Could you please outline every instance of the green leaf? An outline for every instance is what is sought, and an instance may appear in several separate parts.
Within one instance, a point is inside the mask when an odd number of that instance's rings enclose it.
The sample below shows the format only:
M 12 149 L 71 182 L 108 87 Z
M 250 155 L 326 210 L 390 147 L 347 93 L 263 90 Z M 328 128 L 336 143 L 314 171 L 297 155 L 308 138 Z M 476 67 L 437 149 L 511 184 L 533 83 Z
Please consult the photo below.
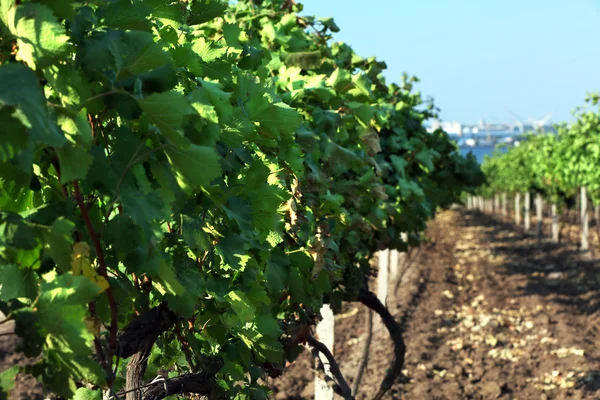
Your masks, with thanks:
M 94 390 L 87 388 L 79 388 L 75 393 L 73 400 L 101 400 L 103 399 L 102 392 L 101 390 Z
M 16 110 L 12 107 L 4 107 L 0 109 L 0 124 L 3 128 L 2 138 L 0 144 L 0 162 L 5 162 L 11 159 L 23 151 L 26 147 L 28 143 L 28 133 L 24 124 L 18 119 L 12 116 Z
M 17 55 L 18 59 L 26 62 L 28 66 L 35 70 L 51 64 L 68 51 L 69 47 L 68 43 L 69 37 L 65 34 L 65 30 L 54 15 L 51 9 L 41 4 L 25 3 L 10 9 L 7 16 L 8 20 L 8 26 L 11 32 L 17 39 L 18 50 Z
M 225 40 L 228 46 L 236 48 L 242 48 L 241 44 L 239 40 L 239 37 L 242 31 L 239 25 L 230 23 L 228 23 L 223 26 L 223 32 Z
M 424 149 L 419 152 L 415 155 L 415 158 L 424 166 L 430 171 L 434 169 L 434 164 L 433 166 L 431 154 L 428 150 Z
M 152 12 L 151 17 L 156 19 L 160 24 L 170 26 L 176 30 L 177 30 L 183 25 L 184 19 L 183 9 L 179 3 L 162 0 L 144 0 L 144 3 L 151 7 L 153 11 Z
M 148 116 L 150 121 L 157 126 L 168 140 L 178 146 L 184 146 L 189 142 L 185 139 L 181 130 L 181 126 L 186 115 L 193 113 L 193 109 L 191 108 L 190 104 L 183 94 L 171 91 L 163 93 L 156 93 L 149 96 L 139 102 L 141 108 Z
M 273 104 L 269 102 L 267 97 L 257 94 L 252 96 L 245 109 L 250 119 L 260 123 L 262 131 L 273 138 L 292 134 L 299 127 L 303 120 L 300 114 L 294 109 L 283 103 L 277 103 Z
M 324 18 L 317 18 L 317 21 L 321 22 L 322 24 L 332 32 L 339 32 L 339 28 L 332 17 L 326 17 Z
M 262 64 L 265 52 L 263 49 L 259 49 L 251 46 L 244 45 L 240 60 L 238 64 L 239 67 L 244 70 L 255 70 Z
M 0 400 L 8 400 L 8 395 L 15 386 L 15 380 L 18 373 L 20 369 L 19 365 L 16 365 L 1 372 L 0 373 Z
M 113 28 L 143 31 L 150 31 L 152 27 L 151 22 L 147 19 L 153 9 L 143 2 L 137 1 L 131 2 L 131 0 L 118 0 L 116 1 L 102 3 L 98 10 L 98 16 L 102 21 L 105 26 Z
M 92 97 L 91 90 L 86 78 L 81 70 L 75 70 L 71 67 L 66 65 L 54 65 L 44 68 L 44 75 L 48 81 L 48 83 L 54 90 L 59 97 L 63 106 L 68 107 L 76 107 L 83 103 Z
M 198 250 L 200 252 L 208 251 L 211 247 L 210 239 L 203 229 L 204 225 L 200 219 L 194 216 L 184 215 L 182 217 L 182 235 L 184 240 L 189 247 L 194 250 Z
M 167 264 L 163 259 L 159 261 L 158 275 L 166 293 L 170 294 L 174 296 L 184 296 L 186 292 L 185 288 L 178 279 L 177 275 L 171 266 Z
M 76 10 L 77 4 L 69 0 L 38 0 L 38 2 L 52 9 L 52 10 L 57 17 L 63 19 L 69 19 L 73 18 L 76 14 Z
M 395 155 L 391 155 L 390 159 L 394 168 L 398 174 L 402 177 L 406 177 L 406 167 L 408 166 L 408 162 L 403 158 Z
M 200 88 L 192 92 L 191 97 L 192 103 L 197 102 L 212 105 L 216 111 L 221 121 L 226 121 L 230 119 L 233 113 L 233 109 L 230 101 L 231 94 L 222 90 L 222 85 L 213 82 L 205 81 L 200 81 Z M 208 117 L 201 114 L 204 118 Z
M 242 323 L 252 322 L 255 317 L 255 310 L 247 298 L 245 294 L 237 290 L 235 290 L 228 293 L 225 297 L 227 301 L 231 306 L 233 310 L 240 319 Z
M 29 269 L 21 269 L 17 266 L 13 264 L 5 265 L 1 272 L 0 282 L 2 287 L 0 289 L 0 300 L 7 301 L 19 298 L 27 298 L 33 300 L 37 295 L 37 283 L 35 273 Z
M 65 184 L 78 179 L 84 179 L 89 169 L 93 162 L 93 157 L 91 153 L 92 140 L 93 140 L 90 126 L 86 118 L 86 113 L 83 109 L 79 114 L 65 115 L 61 115 L 58 122 L 65 133 L 69 143 L 55 149 L 60 161 L 61 175 L 61 183 Z
M 146 195 L 139 191 L 132 189 L 123 191 L 121 198 L 124 212 L 145 232 L 148 238 L 150 237 L 152 232 L 155 227 L 155 221 L 167 217 L 166 212 L 168 212 L 158 194 L 153 192 Z
M 123 79 L 143 73 L 157 68 L 167 64 L 172 64 L 173 60 L 169 54 L 163 50 L 161 45 L 155 42 L 152 34 L 148 32 L 130 31 L 125 33 L 123 46 L 124 44 L 127 56 L 124 60 L 122 69 L 118 75 L 118 79 Z
M 246 256 L 247 252 L 248 244 L 240 235 L 234 233 L 230 233 L 223 237 L 216 246 L 217 252 L 221 257 L 225 265 L 222 267 L 225 269 L 229 268 L 240 269 L 241 265 L 241 260 Z
M 84 38 L 77 53 L 77 60 L 84 72 L 94 78 L 99 79 L 105 79 L 113 83 L 123 67 L 125 50 L 123 45 L 124 33 L 120 31 L 112 30 L 105 31 L 95 31 Z
M 187 23 L 190 25 L 202 24 L 222 15 L 227 8 L 229 4 L 225 1 L 217 0 L 196 0 L 192 2 L 191 10 Z
M 61 169 L 61 183 L 69 183 L 75 180 L 85 178 L 92 162 L 92 158 L 91 154 L 85 151 L 80 146 L 69 144 L 67 144 L 62 147 L 56 149 L 56 152 L 60 161 Z
M 11 115 L 18 118 L 28 129 L 30 136 L 30 140 L 43 143 L 49 146 L 61 146 L 66 143 L 66 139 L 55 123 L 46 105 L 46 100 L 44 96 L 43 91 L 38 79 L 33 71 L 21 64 L 10 63 L 0 66 L 0 107 L 9 106 L 17 107 L 17 112 Z
M 182 149 L 170 146 L 164 150 L 176 174 L 177 180 L 181 188 L 189 193 L 201 187 L 209 186 L 211 181 L 220 175 L 221 169 L 219 162 L 219 156 L 214 149 L 203 146 L 190 145 L 189 147 Z
M 71 271 L 71 257 L 73 240 L 71 235 L 75 227 L 74 223 L 64 218 L 60 217 L 53 224 L 49 232 L 44 235 L 45 245 L 45 250 L 52 258 L 60 270 L 65 271 Z
M 228 200 L 227 206 L 223 208 L 229 218 L 236 221 L 241 231 L 252 231 L 252 208 L 248 202 L 238 197 L 230 197 Z
M 194 41 L 192 48 L 193 52 L 197 54 L 204 63 L 210 63 L 215 61 L 221 58 L 227 52 L 227 48 L 219 46 L 217 42 L 205 40 L 205 39 L 201 37 Z
M 281 219 L 279 209 L 284 202 L 289 198 L 289 194 L 283 190 L 274 185 L 269 185 L 265 184 L 253 191 L 253 195 L 251 202 L 253 213 L 253 222 L 256 228 L 262 233 L 261 237 L 266 239 L 270 232 L 278 229 L 278 223 Z
M 45 276 L 40 288 L 40 298 L 38 302 L 39 307 L 43 307 L 45 312 L 50 312 L 54 313 L 59 312 L 58 308 L 65 306 L 79 306 L 86 307 L 88 303 L 100 293 L 100 288 L 84 276 L 74 276 L 70 273 L 65 273 L 61 275 L 57 275 L 54 273 L 50 273 Z M 49 325 L 56 326 L 60 332 L 59 320 Z
M 273 296 L 277 296 L 283 289 L 287 287 L 289 276 L 289 270 L 290 262 L 288 257 L 281 252 L 274 252 L 268 262 L 265 271 L 266 285 L 269 291 Z

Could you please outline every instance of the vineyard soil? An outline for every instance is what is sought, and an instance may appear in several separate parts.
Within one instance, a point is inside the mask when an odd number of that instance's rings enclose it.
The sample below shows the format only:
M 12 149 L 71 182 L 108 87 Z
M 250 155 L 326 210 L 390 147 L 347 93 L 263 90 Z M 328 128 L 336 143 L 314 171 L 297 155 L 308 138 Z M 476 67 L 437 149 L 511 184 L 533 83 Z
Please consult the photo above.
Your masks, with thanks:
M 484 215 L 457 209 L 440 214 L 430 225 L 428 234 L 431 239 L 413 258 L 412 262 L 404 263 L 398 290 L 388 299 L 389 308 L 404 325 L 408 350 L 404 378 L 396 384 L 387 398 L 408 399 L 596 399 L 600 398 L 600 351 L 597 346 L 600 335 L 600 263 L 567 244 L 555 245 L 544 242 L 538 244 L 534 236 L 517 232 L 511 224 L 504 224 Z M 347 305 L 345 315 L 336 322 L 336 356 L 346 377 L 352 382 L 361 355 L 365 336 L 365 311 L 360 305 Z M 390 361 L 392 344 L 380 326 L 376 325 L 367 370 L 361 382 L 358 399 L 372 398 Z M 312 399 L 313 376 L 310 359 L 303 358 L 289 368 L 286 375 L 273 383 L 276 399 Z

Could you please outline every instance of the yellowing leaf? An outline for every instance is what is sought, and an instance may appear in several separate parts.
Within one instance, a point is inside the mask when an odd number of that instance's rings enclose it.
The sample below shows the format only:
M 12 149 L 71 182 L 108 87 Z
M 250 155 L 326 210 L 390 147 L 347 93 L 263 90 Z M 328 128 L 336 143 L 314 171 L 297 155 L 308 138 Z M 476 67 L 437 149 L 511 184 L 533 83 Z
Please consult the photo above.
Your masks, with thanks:
M 72 261 L 71 262 L 72 271 L 74 276 L 78 276 L 83 275 L 99 287 L 101 292 L 105 291 L 110 286 L 108 281 L 104 277 L 99 275 L 93 267 L 90 258 L 90 246 L 85 242 L 78 242 L 73 246 L 73 250 L 71 256 Z

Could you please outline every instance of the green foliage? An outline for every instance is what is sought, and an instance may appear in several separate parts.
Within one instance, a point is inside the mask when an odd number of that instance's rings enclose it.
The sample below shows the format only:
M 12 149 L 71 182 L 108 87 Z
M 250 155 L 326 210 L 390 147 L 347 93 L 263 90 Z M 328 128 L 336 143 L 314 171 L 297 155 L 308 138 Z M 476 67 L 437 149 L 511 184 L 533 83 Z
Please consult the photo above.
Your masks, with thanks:
M 541 194 L 555 203 L 564 202 L 566 198 L 574 196 L 580 187 L 585 186 L 595 205 L 600 203 L 600 173 L 597 167 L 600 163 L 600 112 L 598 95 L 592 94 L 586 98 L 587 107 L 575 110 L 575 121 L 569 125 L 564 124 L 557 127 L 557 134 L 531 133 L 527 135 L 525 140 L 505 153 L 496 152 L 492 157 L 486 157 L 482 167 L 488 181 L 480 190 L 484 196 L 491 196 L 496 193 L 503 192 L 511 193 L 528 191 Z
M 122 389 L 124 369 L 119 369 L 115 381 L 107 372 L 113 367 L 116 333 L 138 314 L 164 303 L 176 314 L 179 337 L 168 331 L 157 343 L 148 367 L 189 371 L 206 356 L 221 356 L 225 363 L 217 377 L 220 389 L 229 396 L 251 396 L 265 391 L 257 381 L 270 367 L 295 358 L 294 327 L 313 324 L 323 301 L 353 300 L 369 269 L 369 260 L 379 248 L 407 248 L 399 233 L 408 232 L 413 245 L 436 210 L 457 201 L 463 190 L 472 190 L 483 180 L 475 159 L 462 157 L 443 130 L 427 133 L 422 124 L 436 113 L 412 88 L 417 79 L 404 76 L 400 84 L 386 84 L 382 74 L 386 63 L 357 56 L 348 45 L 330 41 L 332 32 L 340 30 L 331 18 L 300 17 L 301 6 L 280 0 L 240 1 L 230 7 L 218 0 L 199 0 L 177 3 L 161 0 L 130 0 L 73 2 L 65 1 L 25 1 L 2 8 L 2 27 L 15 51 L 0 64 L 0 121 L 4 128 L 0 145 L 0 302 L 16 322 L 29 356 L 44 355 L 30 371 L 50 389 L 67 398 L 98 398 L 100 392 L 82 388 L 82 384 Z M 3 391 L 8 391 L 10 381 L 2 375 Z M 100 358 L 108 358 L 103 370 Z

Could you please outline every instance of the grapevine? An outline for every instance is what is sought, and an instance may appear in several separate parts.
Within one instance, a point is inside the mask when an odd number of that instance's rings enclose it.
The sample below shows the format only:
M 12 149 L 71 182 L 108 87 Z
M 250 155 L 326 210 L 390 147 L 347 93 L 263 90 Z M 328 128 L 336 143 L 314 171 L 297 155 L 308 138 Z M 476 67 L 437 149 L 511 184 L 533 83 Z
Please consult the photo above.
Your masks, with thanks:
M 483 181 L 474 157 L 463 158 L 443 130 L 427 133 L 423 124 L 437 112 L 412 88 L 417 79 L 404 76 L 401 84 L 387 84 L 382 74 L 385 62 L 356 55 L 348 45 L 331 41 L 338 28 L 333 19 L 301 16 L 302 6 L 289 0 L 239 1 L 234 5 L 215 0 L 37 1 L 3 2 L 0 11 L 0 119 L 4 131 L 0 147 L 0 308 L 15 324 L 26 356 L 42 356 L 34 366 L 13 368 L 0 374 L 3 392 L 8 392 L 18 371 L 28 372 L 42 382 L 47 390 L 66 398 L 101 398 L 102 393 L 136 399 L 156 399 L 184 392 L 232 398 L 267 398 L 264 376 L 276 377 L 312 340 L 312 330 L 324 301 L 339 309 L 342 301 L 361 301 L 376 308 L 391 331 L 395 329 L 392 317 L 382 304 L 375 304 L 365 283 L 371 272 L 371 258 L 379 249 L 417 246 L 428 219 Z M 399 373 L 405 349 L 398 347 L 393 372 Z M 156 380 L 159 370 L 169 370 L 169 380 Z M 392 376 L 388 373 L 381 390 L 388 390 Z M 409 244 L 400 238 L 408 232 Z
M 575 110 L 573 123 L 557 125 L 557 133 L 529 132 L 518 147 L 512 147 L 505 153 L 497 152 L 490 157 L 486 157 L 482 167 L 488 183 L 480 188 L 481 195 L 488 197 L 500 192 L 511 193 L 523 193 L 528 191 L 542 195 L 553 203 L 563 206 L 576 195 L 580 187 L 587 187 L 594 205 L 600 204 L 599 178 L 596 166 L 600 161 L 600 146 L 597 141 L 597 134 L 600 129 L 600 111 L 598 107 L 599 98 L 597 94 L 590 94 L 586 99 L 586 107 L 581 107 Z

